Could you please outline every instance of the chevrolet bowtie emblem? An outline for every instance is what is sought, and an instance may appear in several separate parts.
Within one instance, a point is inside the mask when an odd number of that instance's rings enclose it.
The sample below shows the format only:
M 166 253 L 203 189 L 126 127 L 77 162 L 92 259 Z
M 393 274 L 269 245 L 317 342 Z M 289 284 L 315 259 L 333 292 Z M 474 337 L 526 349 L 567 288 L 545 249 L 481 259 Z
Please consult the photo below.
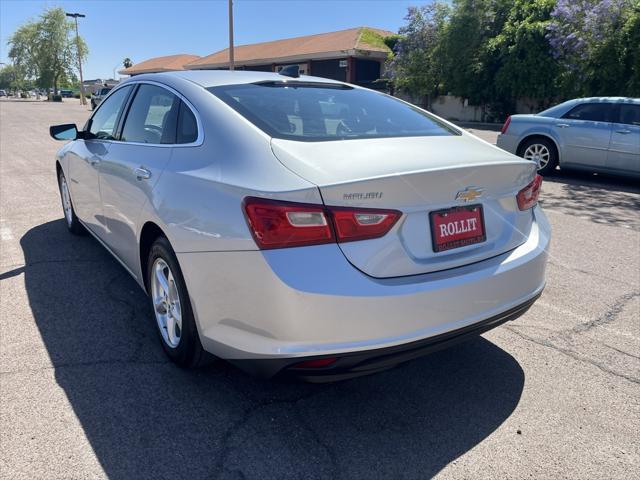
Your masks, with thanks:
M 467 202 L 473 201 L 474 200 L 482 195 L 483 189 L 471 187 L 467 187 L 466 189 L 458 192 L 455 198 L 457 200 L 461 200 Z

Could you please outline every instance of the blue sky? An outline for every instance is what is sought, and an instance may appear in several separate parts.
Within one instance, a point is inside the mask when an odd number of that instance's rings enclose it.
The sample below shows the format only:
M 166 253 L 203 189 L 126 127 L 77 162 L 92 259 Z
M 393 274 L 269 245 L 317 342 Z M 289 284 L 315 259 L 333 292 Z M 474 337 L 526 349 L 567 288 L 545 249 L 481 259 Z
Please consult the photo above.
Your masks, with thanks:
M 227 0 L 172 1 L 144 0 L 78 1 L 22 0 L 0 0 L 0 62 L 8 62 L 6 41 L 21 24 L 36 17 L 46 8 L 59 6 L 70 12 L 79 12 L 88 15 L 79 23 L 80 33 L 88 44 L 90 53 L 84 69 L 84 78 L 105 78 L 113 76 L 114 68 L 119 69 L 123 58 L 128 57 L 137 62 L 156 56 L 184 53 L 206 55 L 226 47 L 228 42 L 227 17 Z M 234 0 L 234 25 L 236 45 L 331 31 L 365 25 L 395 31 L 402 25 L 408 6 L 428 3 L 420 0 L 407 1 L 401 0 Z

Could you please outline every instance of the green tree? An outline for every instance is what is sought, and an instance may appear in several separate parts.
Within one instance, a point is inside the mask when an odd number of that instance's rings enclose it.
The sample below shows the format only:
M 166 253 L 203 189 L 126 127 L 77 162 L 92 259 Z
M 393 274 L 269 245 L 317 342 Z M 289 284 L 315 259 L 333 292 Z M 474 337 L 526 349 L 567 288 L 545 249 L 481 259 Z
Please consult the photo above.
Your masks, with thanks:
M 422 7 L 410 7 L 405 18 L 407 24 L 400 29 L 400 35 L 385 38 L 385 42 L 395 52 L 387 65 L 387 70 L 395 87 L 409 93 L 412 97 L 423 99 L 425 108 L 430 108 L 432 97 L 440 92 L 442 85 L 442 68 L 438 57 L 434 54 L 440 41 L 449 13 L 449 6 L 437 1 Z
M 132 60 L 128 57 L 127 57 L 123 60 L 123 64 L 124 68 L 129 68 L 134 65 L 133 64 Z
M 444 30 L 442 40 L 435 54 L 442 59 L 444 80 L 447 91 L 455 95 L 468 99 L 472 105 L 485 105 L 495 99 L 494 77 L 499 66 L 499 62 L 495 52 L 488 48 L 488 41 L 501 32 L 513 0 L 454 0 L 450 19 Z
M 14 65 L 4 65 L 0 70 L 0 88 L 5 90 L 18 88 L 17 84 L 18 74 Z
M 639 68 L 639 30 L 640 0 L 557 0 L 551 15 L 552 19 L 548 27 L 548 36 L 552 52 L 563 67 L 559 77 L 563 93 L 567 96 L 621 95 L 638 96 Z
M 602 41 L 594 46 L 585 68 L 586 77 L 584 86 L 584 90 L 587 95 L 622 95 L 632 97 L 640 97 L 640 1 L 635 9 L 631 7 L 631 3 L 627 3 L 620 16 Z
M 496 99 L 493 103 L 492 108 L 496 114 L 508 114 L 513 112 L 517 98 L 526 98 L 534 102 L 532 108 L 543 108 L 549 100 L 557 96 L 557 78 L 559 71 L 558 61 L 553 57 L 546 35 L 551 13 L 555 5 L 555 0 L 514 0 L 501 31 L 498 35 L 488 40 L 486 47 L 488 54 L 495 58 L 497 67 L 494 80 Z
M 38 20 L 29 22 L 19 28 L 9 39 L 9 56 L 17 68 L 30 78 L 35 78 L 39 87 L 52 87 L 57 94 L 59 84 L 67 82 L 75 76 L 75 71 L 78 66 L 78 57 L 84 60 L 89 50 L 81 37 L 76 45 L 75 30 L 72 22 L 67 21 L 64 10 L 60 8 L 54 8 L 45 11 Z

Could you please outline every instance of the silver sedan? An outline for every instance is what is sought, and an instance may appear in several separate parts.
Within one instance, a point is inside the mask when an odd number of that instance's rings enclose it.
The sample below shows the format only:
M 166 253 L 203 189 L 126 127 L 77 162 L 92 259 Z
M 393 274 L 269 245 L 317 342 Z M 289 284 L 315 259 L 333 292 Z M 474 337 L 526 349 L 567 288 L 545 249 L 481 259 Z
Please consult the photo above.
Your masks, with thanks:
M 597 97 L 571 100 L 534 115 L 513 115 L 508 117 L 497 140 L 497 145 L 507 151 L 538 163 L 540 173 L 544 175 L 552 172 L 556 167 L 567 168 L 629 176 L 640 177 L 640 99 L 613 97 Z
M 101 242 L 148 293 L 163 349 L 180 366 L 194 366 L 215 355 L 261 376 L 292 375 L 314 381 L 346 378 L 378 371 L 485 331 L 524 313 L 544 289 L 550 226 L 537 202 L 541 181 L 534 162 L 511 155 L 418 108 L 387 95 L 327 79 L 256 72 L 193 71 L 134 76 L 113 89 L 82 128 L 62 124 L 50 128 L 53 138 L 70 141 L 57 153 L 56 166 L 66 224 L 72 233 L 89 232 Z

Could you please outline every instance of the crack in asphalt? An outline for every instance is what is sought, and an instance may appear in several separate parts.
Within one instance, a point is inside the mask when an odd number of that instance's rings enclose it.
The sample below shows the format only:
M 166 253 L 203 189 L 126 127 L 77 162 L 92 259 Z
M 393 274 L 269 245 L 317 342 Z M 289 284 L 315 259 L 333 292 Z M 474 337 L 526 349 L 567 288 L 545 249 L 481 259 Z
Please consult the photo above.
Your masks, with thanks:
M 213 478 L 222 478 L 225 473 L 231 473 L 240 475 L 242 479 L 247 477 L 241 469 L 228 469 L 226 464 L 233 448 L 230 444 L 232 439 L 249 421 L 256 413 L 265 408 L 276 405 L 289 405 L 293 407 L 295 415 L 297 419 L 297 424 L 309 432 L 314 440 L 327 454 L 331 462 L 331 467 L 332 473 L 330 478 L 339 478 L 338 460 L 334 451 L 324 442 L 323 442 L 318 434 L 308 423 L 303 421 L 299 413 L 295 409 L 296 405 L 300 402 L 311 398 L 323 392 L 321 391 L 315 391 L 288 399 L 276 399 L 258 400 L 252 397 L 231 383 L 232 388 L 247 400 L 254 403 L 244 410 L 240 418 L 229 427 L 222 435 L 220 453 L 217 459 L 215 471 L 212 475 Z
M 579 324 L 575 326 L 571 329 L 571 333 L 580 334 L 599 326 L 608 324 L 614 321 L 624 309 L 626 305 L 636 298 L 640 296 L 640 292 L 630 292 L 620 297 L 615 301 L 614 305 L 607 310 L 604 314 L 597 318 L 588 322 Z
M 604 372 L 626 380 L 636 384 L 640 384 L 640 378 L 636 378 L 614 370 L 601 363 L 583 356 L 573 350 L 556 345 L 548 339 L 539 339 L 518 331 L 517 327 L 507 325 L 505 328 L 521 338 L 541 346 L 555 350 L 577 361 L 594 366 Z
M 524 339 L 545 347 L 554 349 L 576 360 L 590 364 L 605 372 L 619 377 L 634 383 L 640 384 L 640 379 L 614 370 L 604 364 L 581 355 L 576 351 L 566 347 L 562 347 L 553 342 L 554 339 L 559 339 L 571 343 L 571 337 L 575 336 L 579 336 L 595 328 L 609 324 L 615 321 L 629 303 L 636 298 L 640 296 L 640 292 L 629 292 L 616 299 L 613 305 L 597 318 L 577 325 L 570 329 L 553 333 L 546 338 L 536 338 L 519 331 L 519 328 L 525 327 L 537 329 L 542 329 L 553 332 L 554 331 L 543 327 L 520 325 L 505 325 L 506 329 Z M 599 341 L 595 340 L 601 345 L 619 352 L 634 358 L 640 358 Z
M 625 351 L 604 343 L 601 344 L 608 348 L 620 353 L 621 354 L 628 356 L 632 358 L 640 360 L 640 356 L 631 354 L 631 353 Z

